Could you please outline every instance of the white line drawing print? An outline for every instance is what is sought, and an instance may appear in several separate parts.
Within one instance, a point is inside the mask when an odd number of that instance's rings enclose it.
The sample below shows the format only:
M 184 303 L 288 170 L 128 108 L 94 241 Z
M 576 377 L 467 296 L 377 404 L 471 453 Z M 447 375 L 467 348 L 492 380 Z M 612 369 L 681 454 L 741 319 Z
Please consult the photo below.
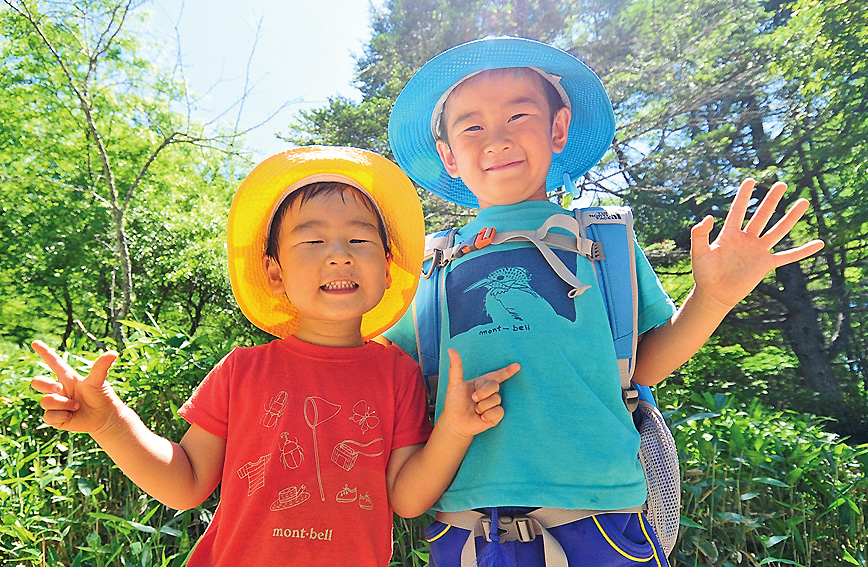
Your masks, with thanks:
M 346 483 L 343 488 L 338 493 L 335 500 L 339 503 L 351 503 L 356 501 L 357 497 L 357 488 L 350 489 Z
M 300 505 L 310 498 L 310 494 L 306 490 L 305 485 L 302 484 L 300 487 L 292 486 L 284 489 L 279 492 L 278 497 L 270 506 L 270 511 L 278 511 Z
M 287 397 L 288 395 L 286 391 L 280 391 L 277 395 L 273 396 L 270 401 L 265 407 L 265 412 L 260 422 L 264 427 L 271 428 L 275 426 L 280 416 L 285 412 L 286 408 Z
M 301 465 L 304 458 L 303 449 L 298 443 L 297 437 L 290 438 L 289 432 L 282 432 L 280 436 L 282 440 L 279 442 L 280 448 L 280 458 L 285 468 L 294 469 Z
M 312 431 L 314 447 L 314 452 L 321 500 L 325 502 L 324 492 L 322 482 L 317 443 L 316 431 L 316 427 L 335 416 L 341 409 L 340 405 L 329 402 L 322 398 L 313 396 L 305 399 L 304 409 L 305 419 Z
M 359 455 L 373 457 L 382 455 L 384 451 L 383 442 L 383 438 L 378 438 L 366 444 L 362 444 L 352 440 L 346 440 L 342 441 L 335 446 L 332 453 L 331 460 L 342 469 L 349 471 L 353 468 Z M 379 444 L 366 451 L 360 449 L 366 449 L 373 444 Z
M 373 503 L 367 491 L 365 494 L 359 496 L 359 507 L 365 510 L 371 510 L 373 507 Z
M 369 430 L 377 427 L 379 423 L 379 418 L 375 415 L 376 411 L 369 408 L 365 400 L 361 400 L 353 406 L 353 414 L 350 418 L 352 421 L 360 425 L 363 434 Z
M 239 478 L 248 480 L 248 496 L 252 495 L 256 491 L 264 486 L 265 482 L 265 467 L 271 458 L 271 453 L 264 455 L 254 462 L 249 462 L 237 470 Z

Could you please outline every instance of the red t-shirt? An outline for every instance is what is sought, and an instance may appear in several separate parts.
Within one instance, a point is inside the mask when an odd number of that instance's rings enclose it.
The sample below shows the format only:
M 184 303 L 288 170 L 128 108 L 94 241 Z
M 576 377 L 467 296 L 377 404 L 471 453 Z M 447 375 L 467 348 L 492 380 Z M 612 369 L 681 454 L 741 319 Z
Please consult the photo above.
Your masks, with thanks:
M 425 442 L 431 429 L 426 417 L 424 388 L 417 364 L 399 349 L 370 342 L 360 348 L 335 348 L 310 345 L 292 337 L 259 346 L 235 349 L 216 366 L 179 411 L 186 420 L 227 441 L 221 486 L 220 502 L 215 515 L 189 561 L 190 566 L 332 565 L 338 563 L 377 567 L 387 566 L 392 551 L 392 511 L 387 500 L 385 470 L 392 449 Z

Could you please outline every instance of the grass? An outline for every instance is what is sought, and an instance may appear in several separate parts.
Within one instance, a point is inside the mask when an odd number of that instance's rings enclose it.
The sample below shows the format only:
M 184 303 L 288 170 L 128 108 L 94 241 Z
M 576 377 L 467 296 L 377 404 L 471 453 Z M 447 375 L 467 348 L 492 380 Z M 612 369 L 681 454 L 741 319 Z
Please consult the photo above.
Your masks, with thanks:
M 823 428 L 823 419 L 769 409 L 758 401 L 740 403 L 732 396 L 682 392 L 664 396 L 680 403 L 666 411 L 680 451 L 683 480 L 682 528 L 671 561 L 676 566 L 797 565 L 867 565 L 868 533 L 865 525 L 868 459 L 868 446 L 851 447 Z M 218 496 L 192 511 L 176 512 L 163 507 L 131 484 L 87 436 L 60 432 L 42 424 L 37 394 L 28 387 L 33 376 L 46 372 L 28 350 L 9 349 L 0 356 L 0 560 L 3 564 L 33 566 L 183 566 L 193 545 L 211 519 Z M 203 345 L 179 335 L 139 325 L 126 352 L 114 383 L 120 394 L 151 427 L 170 438 L 179 438 L 187 425 L 176 416 L 177 408 L 231 344 Z M 429 516 L 413 520 L 396 519 L 393 565 L 420 567 L 429 563 L 423 532 Z M 71 365 L 82 368 L 95 358 L 92 352 L 68 357 Z

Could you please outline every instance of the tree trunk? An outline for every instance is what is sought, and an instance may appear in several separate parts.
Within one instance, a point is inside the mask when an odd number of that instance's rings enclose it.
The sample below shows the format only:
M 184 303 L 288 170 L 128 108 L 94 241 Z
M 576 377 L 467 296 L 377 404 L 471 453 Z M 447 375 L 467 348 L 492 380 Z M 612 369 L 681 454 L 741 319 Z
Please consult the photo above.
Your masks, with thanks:
M 786 306 L 786 314 L 782 330 L 799 362 L 800 371 L 806 385 L 816 392 L 832 407 L 842 401 L 843 397 L 841 385 L 832 371 L 829 349 L 819 325 L 819 315 L 811 300 L 807 287 L 807 279 L 798 262 L 776 269 L 777 280 L 784 286 L 780 298 Z

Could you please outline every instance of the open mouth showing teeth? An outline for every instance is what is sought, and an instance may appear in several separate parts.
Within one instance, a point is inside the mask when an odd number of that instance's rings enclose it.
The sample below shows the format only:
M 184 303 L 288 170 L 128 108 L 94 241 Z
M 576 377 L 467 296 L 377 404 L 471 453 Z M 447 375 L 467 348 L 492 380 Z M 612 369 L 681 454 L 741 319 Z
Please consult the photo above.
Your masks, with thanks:
M 356 283 L 348 280 L 340 280 L 338 281 L 333 281 L 321 286 L 321 289 L 328 291 L 341 290 L 348 290 L 357 288 L 359 286 Z

